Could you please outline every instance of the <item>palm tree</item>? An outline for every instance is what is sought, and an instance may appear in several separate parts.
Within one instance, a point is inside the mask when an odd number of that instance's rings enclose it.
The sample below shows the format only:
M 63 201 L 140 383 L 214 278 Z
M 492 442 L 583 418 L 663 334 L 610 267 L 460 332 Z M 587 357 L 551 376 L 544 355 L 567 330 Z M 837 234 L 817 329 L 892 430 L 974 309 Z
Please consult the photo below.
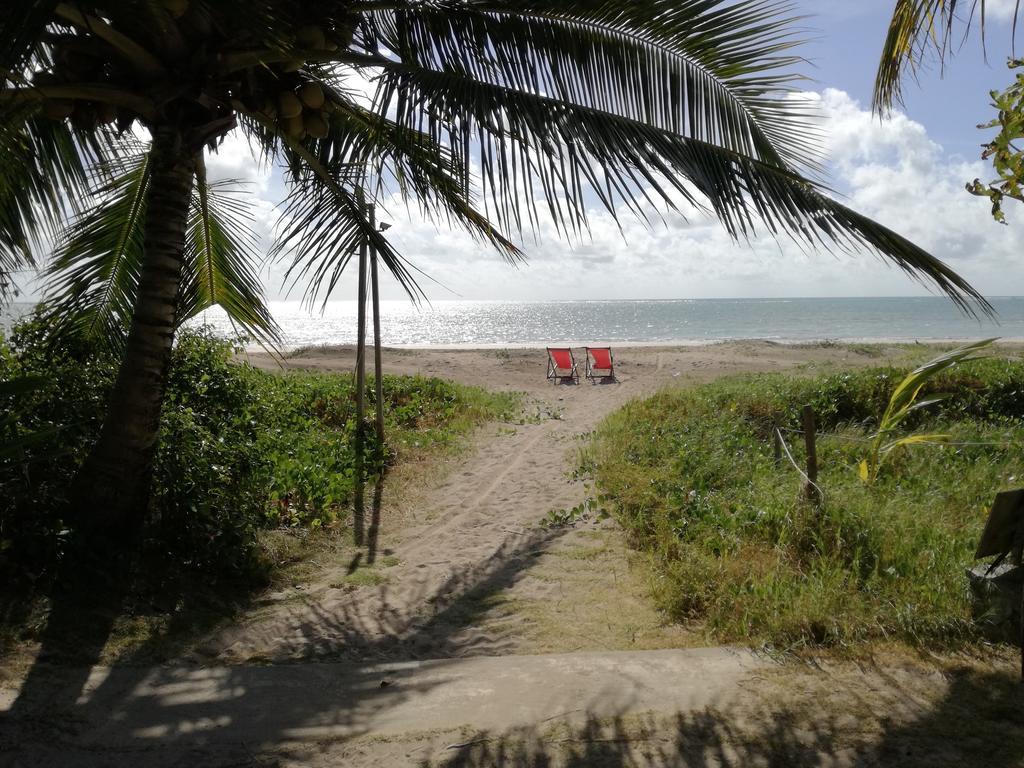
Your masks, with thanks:
M 394 189 L 432 215 L 465 228 L 513 261 L 523 257 L 512 238 L 547 214 L 568 234 L 586 231 L 588 206 L 645 214 L 647 201 L 674 208 L 685 202 L 714 213 L 735 238 L 749 238 L 757 225 L 806 245 L 871 251 L 945 292 L 963 309 L 989 308 L 981 296 L 943 263 L 895 233 L 831 199 L 818 183 L 817 125 L 811 110 L 794 94 L 801 82 L 789 3 L 772 0 L 352 0 L 36 0 L 5 11 L 0 27 L 0 270 L 24 267 L 55 242 L 59 325 L 123 338 L 123 361 L 100 438 L 75 483 L 82 521 L 107 532 L 131 527 L 141 514 L 174 330 L 189 311 L 219 301 L 246 326 L 272 339 L 274 328 L 260 302 L 250 247 L 229 231 L 239 217 L 214 212 L 216 195 L 205 182 L 204 155 L 232 131 L 242 133 L 261 156 L 283 165 L 290 190 L 276 253 L 292 257 L 290 276 L 309 282 L 310 297 L 327 297 L 360 243 L 372 242 L 386 267 L 414 295 L 414 273 L 370 222 L 359 190 Z M 377 83 L 373 103 L 365 106 L 351 88 L 369 78 Z
M 985 0 L 896 0 L 876 77 L 873 101 L 876 112 L 888 112 L 896 103 L 902 103 L 902 85 L 908 74 L 914 74 L 929 53 L 934 54 L 943 65 L 954 53 L 963 37 L 958 35 L 961 27 L 970 27 L 978 13 L 981 36 L 985 38 L 988 5 Z M 1013 27 L 1016 28 L 1021 8 L 1019 0 L 1014 1 Z

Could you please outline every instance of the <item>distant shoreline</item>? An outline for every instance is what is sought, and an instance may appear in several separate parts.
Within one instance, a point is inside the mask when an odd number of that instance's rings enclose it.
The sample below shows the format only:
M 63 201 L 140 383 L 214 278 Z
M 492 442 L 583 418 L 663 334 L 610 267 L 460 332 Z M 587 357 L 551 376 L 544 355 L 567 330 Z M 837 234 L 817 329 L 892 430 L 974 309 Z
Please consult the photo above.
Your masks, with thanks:
M 586 347 L 608 347 L 625 349 L 666 350 L 685 348 L 716 347 L 733 344 L 777 345 L 783 347 L 822 347 L 827 346 L 848 347 L 854 345 L 882 346 L 961 344 L 981 339 L 981 335 L 961 338 L 838 338 L 808 339 L 732 338 L 713 340 L 666 340 L 644 341 L 622 340 L 552 341 L 545 344 L 535 342 L 438 344 L 381 344 L 384 349 L 403 351 L 444 351 L 461 352 L 513 350 L 543 350 L 547 347 L 567 347 L 580 350 Z M 334 343 L 294 345 L 285 346 L 282 351 L 287 355 L 300 351 L 343 352 L 354 350 L 356 345 L 351 343 Z M 1024 337 L 999 337 L 998 345 L 1024 346 Z M 263 349 L 258 345 L 250 344 L 244 348 L 250 352 L 259 352 Z M 367 338 L 367 346 L 372 346 L 372 338 Z
M 381 307 L 383 344 L 396 349 L 528 349 L 554 345 L 578 347 L 589 345 L 652 347 L 701 347 L 729 342 L 759 341 L 786 346 L 825 344 L 878 344 L 949 343 L 995 337 L 1014 342 L 1024 341 L 1024 299 L 1017 297 L 992 297 L 998 320 L 963 315 L 943 296 L 901 298 L 630 300 L 496 302 L 445 300 L 417 307 L 406 301 L 385 301 Z M 313 346 L 355 344 L 356 302 L 339 301 L 328 304 L 324 312 L 311 313 L 298 302 L 270 302 L 269 309 L 282 330 L 282 346 L 286 351 Z M 232 337 L 236 331 L 221 309 L 212 309 L 189 323 L 208 324 L 221 336 Z M 19 303 L 0 313 L 0 327 L 31 309 L 31 304 Z

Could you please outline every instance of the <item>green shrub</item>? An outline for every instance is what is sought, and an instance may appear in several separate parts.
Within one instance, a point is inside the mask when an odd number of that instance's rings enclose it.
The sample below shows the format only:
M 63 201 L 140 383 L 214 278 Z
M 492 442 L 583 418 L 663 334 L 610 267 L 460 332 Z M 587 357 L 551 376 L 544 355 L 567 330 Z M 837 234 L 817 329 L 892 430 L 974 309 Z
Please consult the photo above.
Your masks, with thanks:
M 355 392 L 351 375 L 307 373 L 269 374 L 238 362 L 233 345 L 204 329 L 181 331 L 174 349 L 153 472 L 152 490 L 142 547 L 146 569 L 157 581 L 201 573 L 212 579 L 250 577 L 263 571 L 257 547 L 257 532 L 274 526 L 348 525 L 355 480 Z M 0 576 L 8 582 L 47 579 L 74 531 L 63 516 L 71 479 L 97 436 L 117 367 L 117 356 L 84 343 L 53 344 L 38 319 L 20 325 L 6 342 L 0 339 L 0 381 L 29 375 L 43 378 L 45 385 L 0 406 L 15 417 L 0 437 L 6 441 L 46 428 L 60 429 L 49 444 L 34 445 L 16 460 L 0 458 L 0 494 L 7 502 L 0 510 Z M 421 450 L 451 444 L 472 425 L 503 414 L 515 405 L 514 395 L 497 395 L 421 377 L 385 377 L 383 384 L 389 461 L 408 445 Z
M 619 519 L 635 545 L 651 553 L 656 598 L 674 619 L 702 621 L 717 640 L 761 642 L 783 647 L 845 643 L 893 636 L 908 640 L 946 641 L 975 635 L 964 576 L 994 494 L 1022 476 L 1021 442 L 1024 437 L 1024 363 L 991 359 L 954 370 L 932 382 L 929 390 L 952 395 L 935 407 L 913 413 L 904 427 L 951 433 L 954 442 L 993 443 L 973 446 L 923 446 L 900 450 L 872 488 L 858 479 L 857 465 L 867 448 L 866 441 L 894 386 L 907 372 L 889 368 L 811 378 L 771 375 L 737 378 L 690 390 L 667 391 L 628 405 L 598 428 L 588 456 L 602 500 Z M 803 404 L 813 403 L 819 418 L 819 481 L 826 495 L 820 510 L 802 498 L 798 473 L 787 463 L 775 466 L 771 436 L 773 424 L 797 431 Z M 803 462 L 802 437 L 787 432 L 796 461 Z

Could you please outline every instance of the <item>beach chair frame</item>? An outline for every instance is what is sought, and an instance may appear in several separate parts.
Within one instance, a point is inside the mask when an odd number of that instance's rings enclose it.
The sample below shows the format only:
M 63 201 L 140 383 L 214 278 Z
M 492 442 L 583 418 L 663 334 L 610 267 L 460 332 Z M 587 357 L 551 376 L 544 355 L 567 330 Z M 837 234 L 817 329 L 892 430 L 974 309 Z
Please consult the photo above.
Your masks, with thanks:
M 578 369 L 578 365 L 572 352 L 571 348 L 557 348 L 547 347 L 547 379 L 555 381 L 557 383 L 559 380 L 570 379 L 578 385 L 580 377 Z M 556 363 L 553 352 L 567 352 L 571 363 L 571 369 L 559 368 Z M 569 374 L 559 374 L 560 369 L 562 371 L 569 370 Z
M 614 359 L 611 347 L 585 347 L 586 361 L 585 375 L 587 379 L 593 382 L 600 380 L 615 380 L 614 365 Z M 607 351 L 608 355 L 609 368 L 597 368 L 592 365 L 591 360 L 591 350 Z

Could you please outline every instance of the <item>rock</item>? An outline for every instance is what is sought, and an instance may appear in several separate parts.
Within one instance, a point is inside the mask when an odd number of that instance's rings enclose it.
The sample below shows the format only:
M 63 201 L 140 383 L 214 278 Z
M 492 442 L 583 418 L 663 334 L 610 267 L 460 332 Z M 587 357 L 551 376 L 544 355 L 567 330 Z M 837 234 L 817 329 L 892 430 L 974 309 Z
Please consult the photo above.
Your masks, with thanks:
M 1020 630 L 1022 589 L 1024 589 L 1024 567 L 1004 563 L 988 573 L 990 565 L 986 564 L 977 565 L 967 571 L 972 600 L 973 613 L 976 620 L 994 639 L 1019 642 Z

